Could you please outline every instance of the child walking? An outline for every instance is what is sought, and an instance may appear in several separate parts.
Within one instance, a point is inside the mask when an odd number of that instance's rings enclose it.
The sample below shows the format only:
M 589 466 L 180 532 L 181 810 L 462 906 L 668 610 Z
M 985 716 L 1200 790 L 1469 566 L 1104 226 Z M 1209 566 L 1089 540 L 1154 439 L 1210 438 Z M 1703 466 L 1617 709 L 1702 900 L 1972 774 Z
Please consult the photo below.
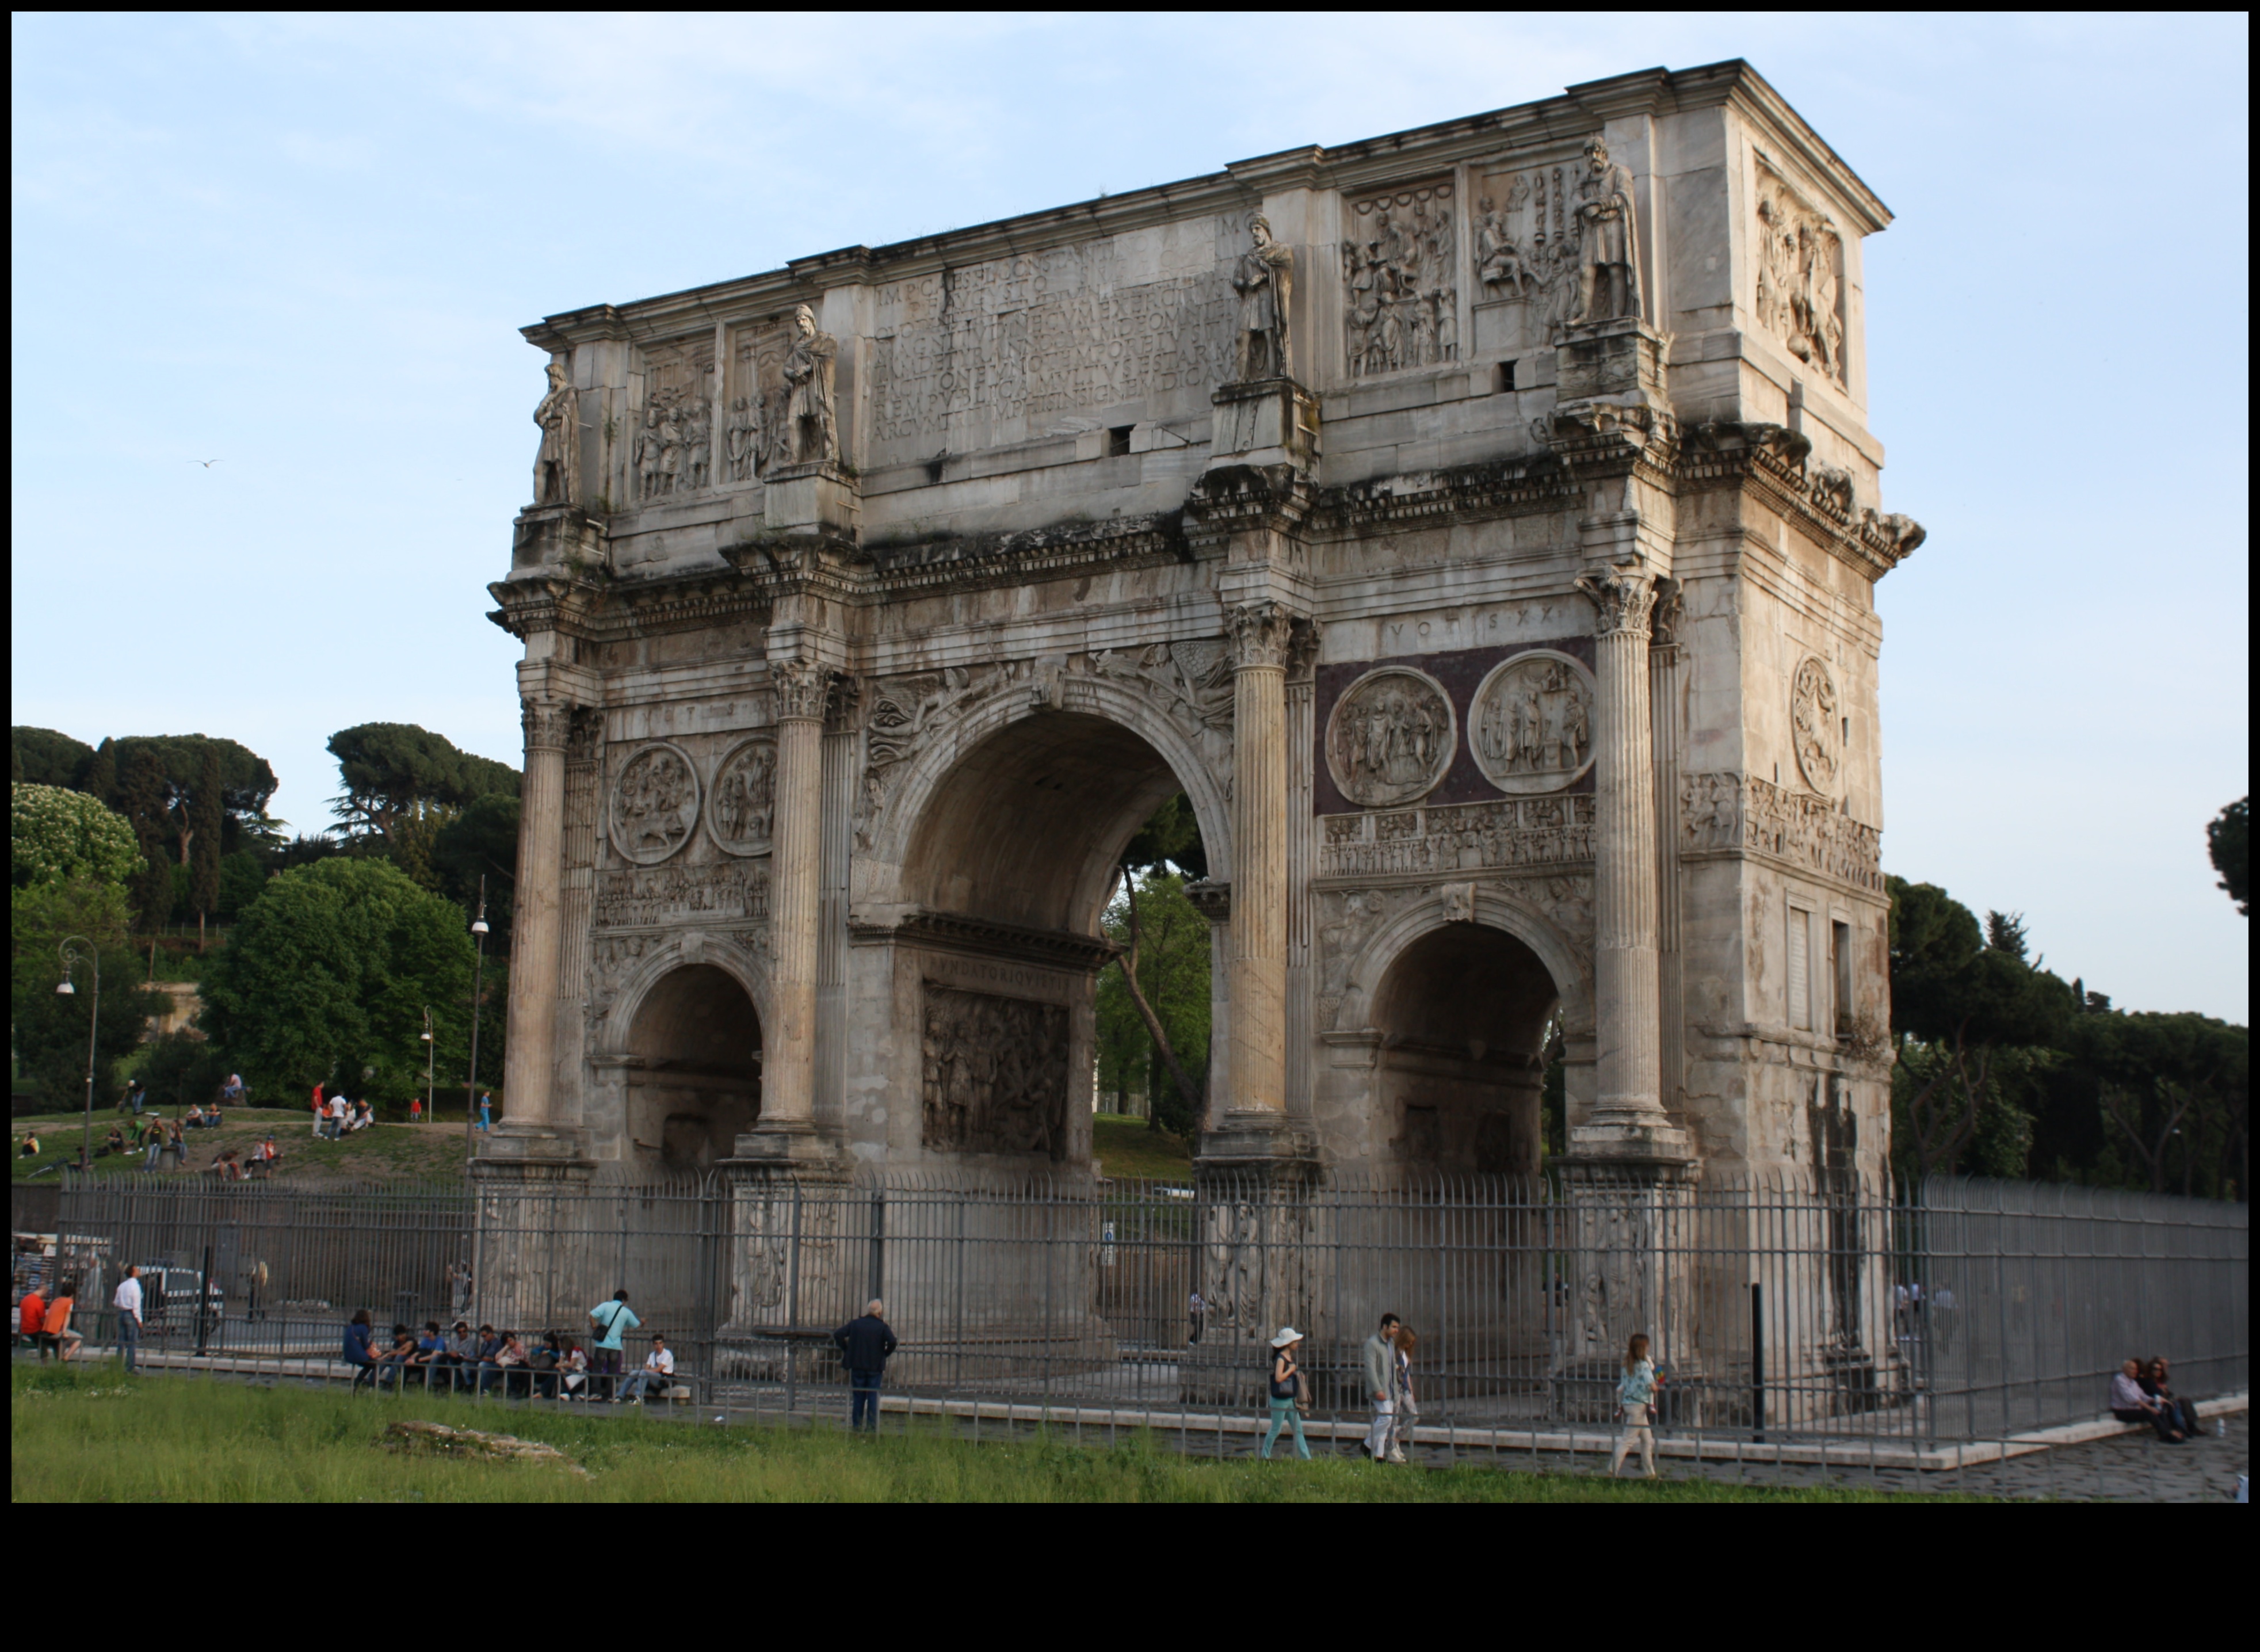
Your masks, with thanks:
M 1656 1391 L 1663 1384 L 1649 1357 L 1650 1339 L 1643 1333 L 1630 1337 L 1618 1389 L 1622 1427 L 1612 1456 L 1610 1476 L 1615 1477 L 1635 1441 L 1640 1448 L 1643 1477 L 1656 1479 L 1651 1414 Z

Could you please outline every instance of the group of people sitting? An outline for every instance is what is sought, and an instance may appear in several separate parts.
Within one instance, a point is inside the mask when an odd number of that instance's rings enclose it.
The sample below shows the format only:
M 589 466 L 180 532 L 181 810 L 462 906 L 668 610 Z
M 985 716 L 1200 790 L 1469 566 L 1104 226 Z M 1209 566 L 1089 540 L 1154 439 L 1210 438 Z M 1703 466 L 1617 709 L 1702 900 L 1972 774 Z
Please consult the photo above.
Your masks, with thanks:
M 282 1156 L 276 1148 L 272 1135 L 268 1135 L 252 1152 L 247 1161 L 233 1148 L 217 1154 L 207 1171 L 218 1180 L 247 1180 L 270 1173 Z
M 320 1139 L 340 1140 L 347 1134 L 367 1129 L 375 1123 L 373 1105 L 366 1099 L 355 1105 L 341 1094 L 323 1098 L 320 1086 L 317 1086 L 313 1103 L 314 1134 Z
M 2178 1444 L 2201 1435 L 2203 1429 L 2194 1401 L 2175 1394 L 2171 1384 L 2169 1362 L 2161 1355 L 2147 1361 L 2128 1357 L 2111 1384 L 2110 1408 L 2113 1416 L 2122 1423 L 2151 1426 L 2161 1441 Z
M 83 1340 L 69 1325 L 75 1308 L 75 1283 L 66 1278 L 51 1299 L 34 1284 L 18 1302 L 18 1337 L 34 1345 L 43 1362 L 51 1354 L 63 1362 L 76 1357 Z
M 589 1353 L 557 1331 L 548 1331 L 530 1346 L 520 1333 L 482 1324 L 475 1330 L 461 1319 L 444 1334 L 438 1321 L 426 1321 L 420 1333 L 402 1323 L 392 1326 L 390 1347 L 379 1347 L 368 1312 L 358 1311 L 345 1329 L 340 1357 L 355 1369 L 354 1384 L 383 1388 L 418 1384 L 433 1390 L 502 1393 L 503 1397 L 639 1403 L 646 1392 L 664 1396 L 673 1385 L 674 1358 L 662 1336 L 655 1334 L 642 1370 L 625 1378 L 595 1369 Z

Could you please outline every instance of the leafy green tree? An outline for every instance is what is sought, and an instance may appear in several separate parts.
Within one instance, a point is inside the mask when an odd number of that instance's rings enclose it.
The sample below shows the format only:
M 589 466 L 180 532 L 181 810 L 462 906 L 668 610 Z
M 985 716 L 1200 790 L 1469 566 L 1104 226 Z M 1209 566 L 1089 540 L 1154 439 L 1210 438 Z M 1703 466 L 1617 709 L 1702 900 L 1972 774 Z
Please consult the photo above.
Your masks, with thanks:
M 1101 1037 L 1101 1085 L 1124 1090 L 1135 1066 L 1143 1065 L 1151 1127 L 1184 1135 L 1198 1126 L 1202 1112 L 1212 1019 L 1209 924 L 1186 896 L 1184 878 L 1171 871 L 1148 876 L 1141 885 L 1134 871 L 1126 869 L 1120 892 L 1105 916 L 1105 933 L 1122 948 L 1098 985 L 1098 1012 Z
M 198 915 L 200 945 L 204 923 L 218 907 L 225 812 L 221 758 L 216 745 L 206 745 L 200 778 L 191 800 L 190 903 Z
M 2004 1051 L 2049 1048 L 2068 1026 L 2073 1009 L 2071 990 L 2062 980 L 2025 962 L 2020 922 L 1996 913 L 1991 945 L 1970 912 L 1934 884 L 1912 884 L 1895 877 L 1888 880 L 1892 903 L 1889 927 L 1892 1023 L 1904 1072 L 1895 1082 L 1894 1155 L 1916 1179 L 1955 1169 L 1981 1126 L 1989 1101 L 1999 1105 L 2009 1068 L 1995 1070 Z M 2009 1133 L 2028 1142 L 2029 1124 Z
M 223 857 L 218 869 L 218 885 L 216 909 L 220 914 L 231 916 L 242 912 L 254 899 L 268 877 L 268 868 L 260 855 L 248 849 L 237 851 Z
M 207 763 L 216 757 L 220 790 L 219 852 L 272 841 L 277 824 L 265 813 L 278 781 L 265 760 L 234 740 L 200 734 L 126 737 L 104 744 L 112 749 L 120 789 L 132 788 L 133 809 L 109 792 L 97 792 L 131 819 L 145 812 L 168 843 L 168 858 L 182 865 L 190 864 L 200 820 L 197 795 L 211 772 Z M 89 771 L 89 790 L 103 769 L 101 751 Z M 136 770 L 144 759 L 154 764 L 154 780 L 146 769 Z
M 2220 876 L 2219 886 L 2229 895 L 2242 914 L 2249 917 L 2249 796 L 2227 805 L 2207 827 L 2209 857 Z
M 132 827 L 125 819 L 91 797 L 49 784 L 11 783 L 11 884 L 18 890 L 41 884 L 82 882 L 120 886 L 147 869 Z
M 496 936 L 506 936 L 513 912 L 512 894 L 522 800 L 513 793 L 494 792 L 471 801 L 439 828 L 431 859 L 442 891 L 457 900 L 467 912 L 476 912 L 483 879 L 489 921 Z
M 18 725 L 11 729 L 11 779 L 46 786 L 85 790 L 84 783 L 95 757 L 95 749 L 59 731 Z
M 2152 1191 L 2165 1191 L 2177 1181 L 2183 1193 L 2248 1198 L 2249 1034 L 2246 1029 L 2196 1013 L 2135 1012 L 2082 1018 L 2074 1033 L 2080 1055 L 2097 1074 L 2099 1098 L 2114 1141 L 2129 1166 Z M 2222 1187 L 2224 1168 L 2232 1186 Z
M 128 895 L 145 927 L 154 932 L 166 922 L 173 907 L 174 883 L 166 836 L 166 786 L 162 766 L 155 753 L 144 748 L 121 760 L 112 805 L 132 828 L 146 869 L 129 882 Z
M 52 878 L 14 889 L 11 895 L 11 1028 L 19 1066 L 51 1106 L 77 1105 L 84 1095 L 89 1019 L 97 1011 L 94 974 L 82 967 L 69 997 L 55 990 L 64 976 L 59 947 L 67 937 L 83 937 L 95 947 L 100 967 L 99 1019 L 97 1023 L 97 1102 L 116 1094 L 118 1062 L 136 1048 L 147 1019 L 164 1007 L 162 995 L 145 989 L 138 959 L 129 948 L 129 910 L 125 887 L 118 882 Z
M 422 1016 L 427 1005 L 434 1019 L 440 1069 L 461 1071 L 466 1049 L 474 948 L 456 905 L 422 889 L 385 861 L 340 855 L 274 876 L 240 918 L 228 946 L 216 954 L 202 981 L 203 1028 L 250 1083 L 266 1095 L 293 1093 L 318 1082 L 344 1081 L 351 1092 L 385 1101 L 404 1100 L 423 1085 Z
M 435 806 L 458 808 L 492 793 L 517 794 L 521 782 L 518 772 L 506 765 L 462 752 L 441 735 L 412 725 L 373 722 L 337 732 L 327 744 L 339 762 L 343 789 L 335 804 L 351 832 L 374 834 L 390 840 L 403 820 Z

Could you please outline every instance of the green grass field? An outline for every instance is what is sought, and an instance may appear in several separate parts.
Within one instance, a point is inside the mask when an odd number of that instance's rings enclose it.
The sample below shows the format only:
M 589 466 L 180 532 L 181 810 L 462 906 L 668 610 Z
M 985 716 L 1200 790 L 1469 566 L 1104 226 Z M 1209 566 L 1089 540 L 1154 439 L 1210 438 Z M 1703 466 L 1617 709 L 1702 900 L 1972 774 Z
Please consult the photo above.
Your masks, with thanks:
M 333 1143 L 311 1137 L 310 1112 L 303 1109 L 232 1108 L 220 1128 L 187 1132 L 188 1157 L 185 1170 L 160 1172 L 162 1180 L 205 1172 L 218 1152 L 232 1148 L 246 1161 L 261 1137 L 271 1131 L 283 1156 L 275 1178 L 286 1181 L 312 1172 L 383 1182 L 448 1180 L 461 1177 L 463 1158 L 464 1131 L 459 1091 L 454 1118 L 419 1125 L 379 1123 Z M 11 1150 L 13 1179 L 22 1182 L 46 1166 L 76 1161 L 83 1127 L 82 1112 L 56 1112 L 15 1119 Z M 97 1177 L 146 1175 L 143 1155 L 96 1158 L 93 1168 Z M 93 1139 L 98 1149 L 111 1126 L 130 1122 L 115 1110 L 97 1109 L 93 1118 Z M 29 1126 L 36 1126 L 42 1151 L 28 1161 L 15 1154 Z M 43 1179 L 53 1182 L 57 1173 L 50 1169 Z
M 1190 1180 L 1191 1167 L 1191 1146 L 1179 1137 L 1151 1130 L 1144 1119 L 1101 1112 L 1094 1117 L 1092 1152 L 1108 1176 L 1121 1179 Z
M 14 1501 L 533 1502 L 1590 1502 L 1684 1503 L 1906 1500 L 1855 1491 L 1784 1491 L 1693 1481 L 1633 1482 L 1463 1468 L 1431 1471 L 1340 1460 L 1217 1461 L 1183 1456 L 1158 1442 L 1083 1448 L 1063 1440 L 977 1444 L 930 1427 L 861 1439 L 825 1427 L 800 1430 L 519 1410 L 443 1398 L 397 1398 L 162 1376 L 126 1378 L 111 1364 L 67 1371 L 19 1365 L 11 1373 L 11 1494 Z M 584 1469 L 396 1455 L 382 1444 L 387 1422 L 418 1419 L 513 1434 L 555 1446 Z

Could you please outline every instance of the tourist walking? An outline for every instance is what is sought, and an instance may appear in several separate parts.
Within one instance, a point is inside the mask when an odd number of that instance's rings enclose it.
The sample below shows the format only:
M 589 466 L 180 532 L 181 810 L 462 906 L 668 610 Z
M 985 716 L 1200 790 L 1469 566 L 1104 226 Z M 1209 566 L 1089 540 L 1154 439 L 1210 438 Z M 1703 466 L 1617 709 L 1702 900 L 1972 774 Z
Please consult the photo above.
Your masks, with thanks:
M 1398 1381 L 1395 1398 L 1396 1409 L 1390 1437 L 1388 1460 L 1399 1464 L 1407 1462 L 1405 1447 L 1412 1440 L 1418 1419 L 1419 1408 L 1412 1381 L 1411 1355 L 1418 1339 L 1412 1326 L 1400 1324 L 1394 1342 Z
M 1189 1328 L 1189 1345 L 1198 1345 L 1201 1341 L 1207 1305 L 1201 1291 L 1197 1287 L 1190 1293 L 1188 1300 Z
M 595 1345 L 595 1370 L 600 1377 L 610 1379 L 595 1385 L 597 1393 L 607 1399 L 617 1396 L 619 1376 L 623 1367 L 624 1334 L 640 1327 L 640 1319 L 628 1308 L 629 1293 L 623 1289 L 617 1291 L 612 1299 L 589 1311 L 589 1323 L 598 1333 Z
M 662 1398 L 666 1398 L 671 1387 L 675 1367 L 673 1353 L 667 1348 L 662 1335 L 655 1333 L 651 1341 L 652 1346 L 640 1370 L 628 1379 L 621 1397 L 623 1403 L 640 1404 L 644 1394 L 650 1391 Z
M 118 1321 L 118 1339 L 125 1375 L 136 1375 L 136 1354 L 142 1327 L 143 1290 L 139 1278 L 140 1269 L 138 1264 L 129 1263 L 114 1295 L 113 1304 Z
M 880 1389 L 887 1360 L 898 1346 L 897 1338 L 883 1319 L 883 1303 L 876 1298 L 867 1304 L 863 1315 L 834 1331 L 833 1340 L 849 1375 L 851 1393 L 851 1428 L 876 1432 L 878 1425 Z
M 1361 1447 L 1370 1459 L 1384 1461 L 1395 1420 L 1397 1386 L 1397 1367 L 1394 1345 L 1400 1322 L 1394 1313 L 1382 1314 L 1377 1332 L 1367 1339 L 1362 1351 L 1362 1375 L 1372 1414 L 1369 1432 Z
M 1298 1359 L 1302 1334 L 1291 1326 L 1283 1327 L 1270 1341 L 1271 1355 L 1269 1381 L 1269 1423 L 1259 1455 L 1268 1461 L 1283 1427 L 1291 1429 L 1298 1457 L 1307 1462 L 1311 1456 L 1301 1424 L 1300 1407 L 1305 1398 L 1305 1384 Z
M 1651 1420 L 1656 1391 L 1663 1384 L 1649 1356 L 1650 1339 L 1643 1333 L 1630 1337 L 1618 1387 L 1621 1431 L 1611 1459 L 1610 1476 L 1615 1477 L 1634 1442 L 1640 1447 L 1643 1478 L 1656 1478 L 1654 1464 L 1655 1448 Z
M 479 1098 L 477 1130 L 482 1133 L 489 1133 L 490 1128 L 492 1107 L 490 1094 L 483 1093 Z

